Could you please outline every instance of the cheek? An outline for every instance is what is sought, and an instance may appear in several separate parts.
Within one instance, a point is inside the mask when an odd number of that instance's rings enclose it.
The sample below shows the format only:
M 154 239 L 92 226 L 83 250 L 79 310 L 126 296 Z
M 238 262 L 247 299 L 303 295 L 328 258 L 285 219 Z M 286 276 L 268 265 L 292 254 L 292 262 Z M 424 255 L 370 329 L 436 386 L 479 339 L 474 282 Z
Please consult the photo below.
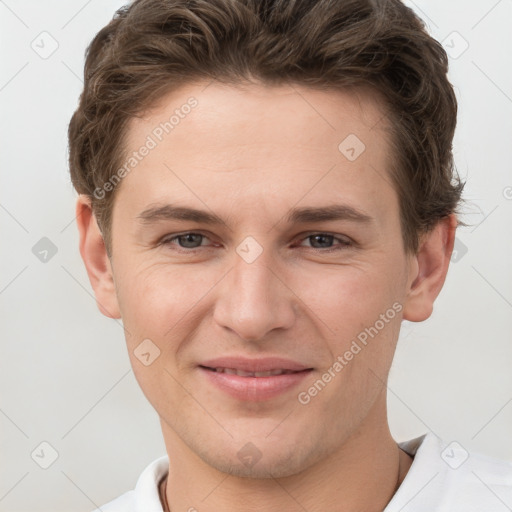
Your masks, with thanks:
M 362 329 L 375 321 L 401 297 L 396 277 L 373 264 L 362 266 L 342 266 L 326 269 L 313 269 L 309 272 L 301 272 L 300 278 L 294 278 L 293 283 L 290 287 L 294 289 L 301 300 L 313 313 L 331 330 L 331 334 L 339 336 L 346 339 L 347 335 L 353 335 L 355 330 Z
M 299 295 L 306 306 L 303 310 L 322 330 L 329 356 L 324 362 L 326 372 L 338 358 L 342 358 L 343 369 L 336 373 L 337 377 L 336 381 L 351 389 L 358 397 L 361 391 L 378 382 L 378 378 L 385 380 L 395 349 L 401 322 L 402 301 L 401 276 L 385 268 L 374 265 L 362 267 L 340 267 L 308 275 L 302 274 Z M 294 286 L 299 286 L 298 280 Z
M 211 286 L 208 286 L 207 273 L 203 272 L 193 271 L 192 267 L 167 265 L 155 263 L 149 266 L 147 264 L 123 268 L 116 286 L 117 295 L 124 323 L 127 329 L 137 332 L 139 336 L 160 338 L 187 315 Z

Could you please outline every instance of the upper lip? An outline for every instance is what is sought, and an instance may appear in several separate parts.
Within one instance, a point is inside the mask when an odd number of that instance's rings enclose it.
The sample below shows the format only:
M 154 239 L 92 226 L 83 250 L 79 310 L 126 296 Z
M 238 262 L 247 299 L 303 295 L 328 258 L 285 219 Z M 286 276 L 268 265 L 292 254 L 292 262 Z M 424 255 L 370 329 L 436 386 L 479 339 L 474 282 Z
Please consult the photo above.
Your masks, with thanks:
M 245 371 L 248 372 L 262 372 L 281 369 L 282 370 L 299 371 L 306 370 L 311 368 L 289 359 L 274 357 L 257 358 L 235 357 L 223 357 L 212 359 L 200 363 L 200 366 L 211 368 L 227 368 Z

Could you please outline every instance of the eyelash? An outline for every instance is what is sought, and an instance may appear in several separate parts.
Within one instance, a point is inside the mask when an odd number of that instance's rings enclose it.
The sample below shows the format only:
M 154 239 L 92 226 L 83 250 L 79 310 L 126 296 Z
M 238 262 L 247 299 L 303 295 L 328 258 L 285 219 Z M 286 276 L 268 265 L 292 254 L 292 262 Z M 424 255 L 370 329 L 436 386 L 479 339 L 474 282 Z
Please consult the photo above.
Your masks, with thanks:
M 305 247 L 324 253 L 328 253 L 342 250 L 354 245 L 351 241 L 337 237 L 329 233 L 321 232 L 316 232 L 308 235 L 301 239 L 301 242 L 309 238 L 322 235 L 333 238 L 333 241 L 336 240 L 341 243 L 338 246 L 326 248 Z M 202 233 L 196 232 L 185 232 L 168 238 L 164 237 L 159 243 L 159 245 L 170 246 L 176 246 L 172 249 L 182 253 L 193 253 L 205 246 L 201 246 L 193 248 L 184 248 L 171 242 L 188 235 L 197 235 L 207 239 L 208 237 Z

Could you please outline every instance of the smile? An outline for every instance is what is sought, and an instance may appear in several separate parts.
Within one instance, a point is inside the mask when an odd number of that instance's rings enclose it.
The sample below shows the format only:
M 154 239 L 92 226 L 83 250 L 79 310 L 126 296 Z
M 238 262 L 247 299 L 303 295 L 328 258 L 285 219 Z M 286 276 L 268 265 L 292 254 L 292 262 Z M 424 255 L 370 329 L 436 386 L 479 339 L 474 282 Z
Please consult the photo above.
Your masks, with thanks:
M 284 369 L 277 369 L 265 371 L 253 372 L 245 371 L 240 369 L 230 368 L 225 368 L 221 367 L 215 368 L 204 367 L 207 369 L 219 373 L 224 373 L 233 375 L 237 375 L 243 377 L 267 377 L 287 374 L 296 373 L 298 372 L 290 370 Z
M 289 359 L 279 358 L 250 359 L 243 357 L 225 357 L 203 362 L 197 368 L 206 380 L 207 388 L 221 391 L 222 395 L 242 401 L 251 402 L 263 401 L 285 395 L 293 390 L 299 385 L 303 385 L 303 381 L 314 369 Z

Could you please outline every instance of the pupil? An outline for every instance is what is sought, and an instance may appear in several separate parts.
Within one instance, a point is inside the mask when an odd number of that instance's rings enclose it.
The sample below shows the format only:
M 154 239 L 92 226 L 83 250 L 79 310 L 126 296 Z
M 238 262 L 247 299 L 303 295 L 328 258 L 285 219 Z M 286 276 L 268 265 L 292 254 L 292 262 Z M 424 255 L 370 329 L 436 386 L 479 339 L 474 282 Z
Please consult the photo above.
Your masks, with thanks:
M 200 237 L 201 239 L 202 235 L 196 234 L 185 234 L 187 235 L 182 235 L 180 238 L 180 244 L 184 247 L 191 248 L 196 247 L 195 242 L 199 241 L 200 243 Z
M 319 240 L 320 240 L 320 245 L 322 245 L 322 239 L 323 241 L 323 242 L 329 244 L 330 241 L 332 244 L 332 240 L 333 236 L 331 235 L 313 235 L 313 239 L 315 242 Z M 313 246 L 315 245 L 313 242 Z

